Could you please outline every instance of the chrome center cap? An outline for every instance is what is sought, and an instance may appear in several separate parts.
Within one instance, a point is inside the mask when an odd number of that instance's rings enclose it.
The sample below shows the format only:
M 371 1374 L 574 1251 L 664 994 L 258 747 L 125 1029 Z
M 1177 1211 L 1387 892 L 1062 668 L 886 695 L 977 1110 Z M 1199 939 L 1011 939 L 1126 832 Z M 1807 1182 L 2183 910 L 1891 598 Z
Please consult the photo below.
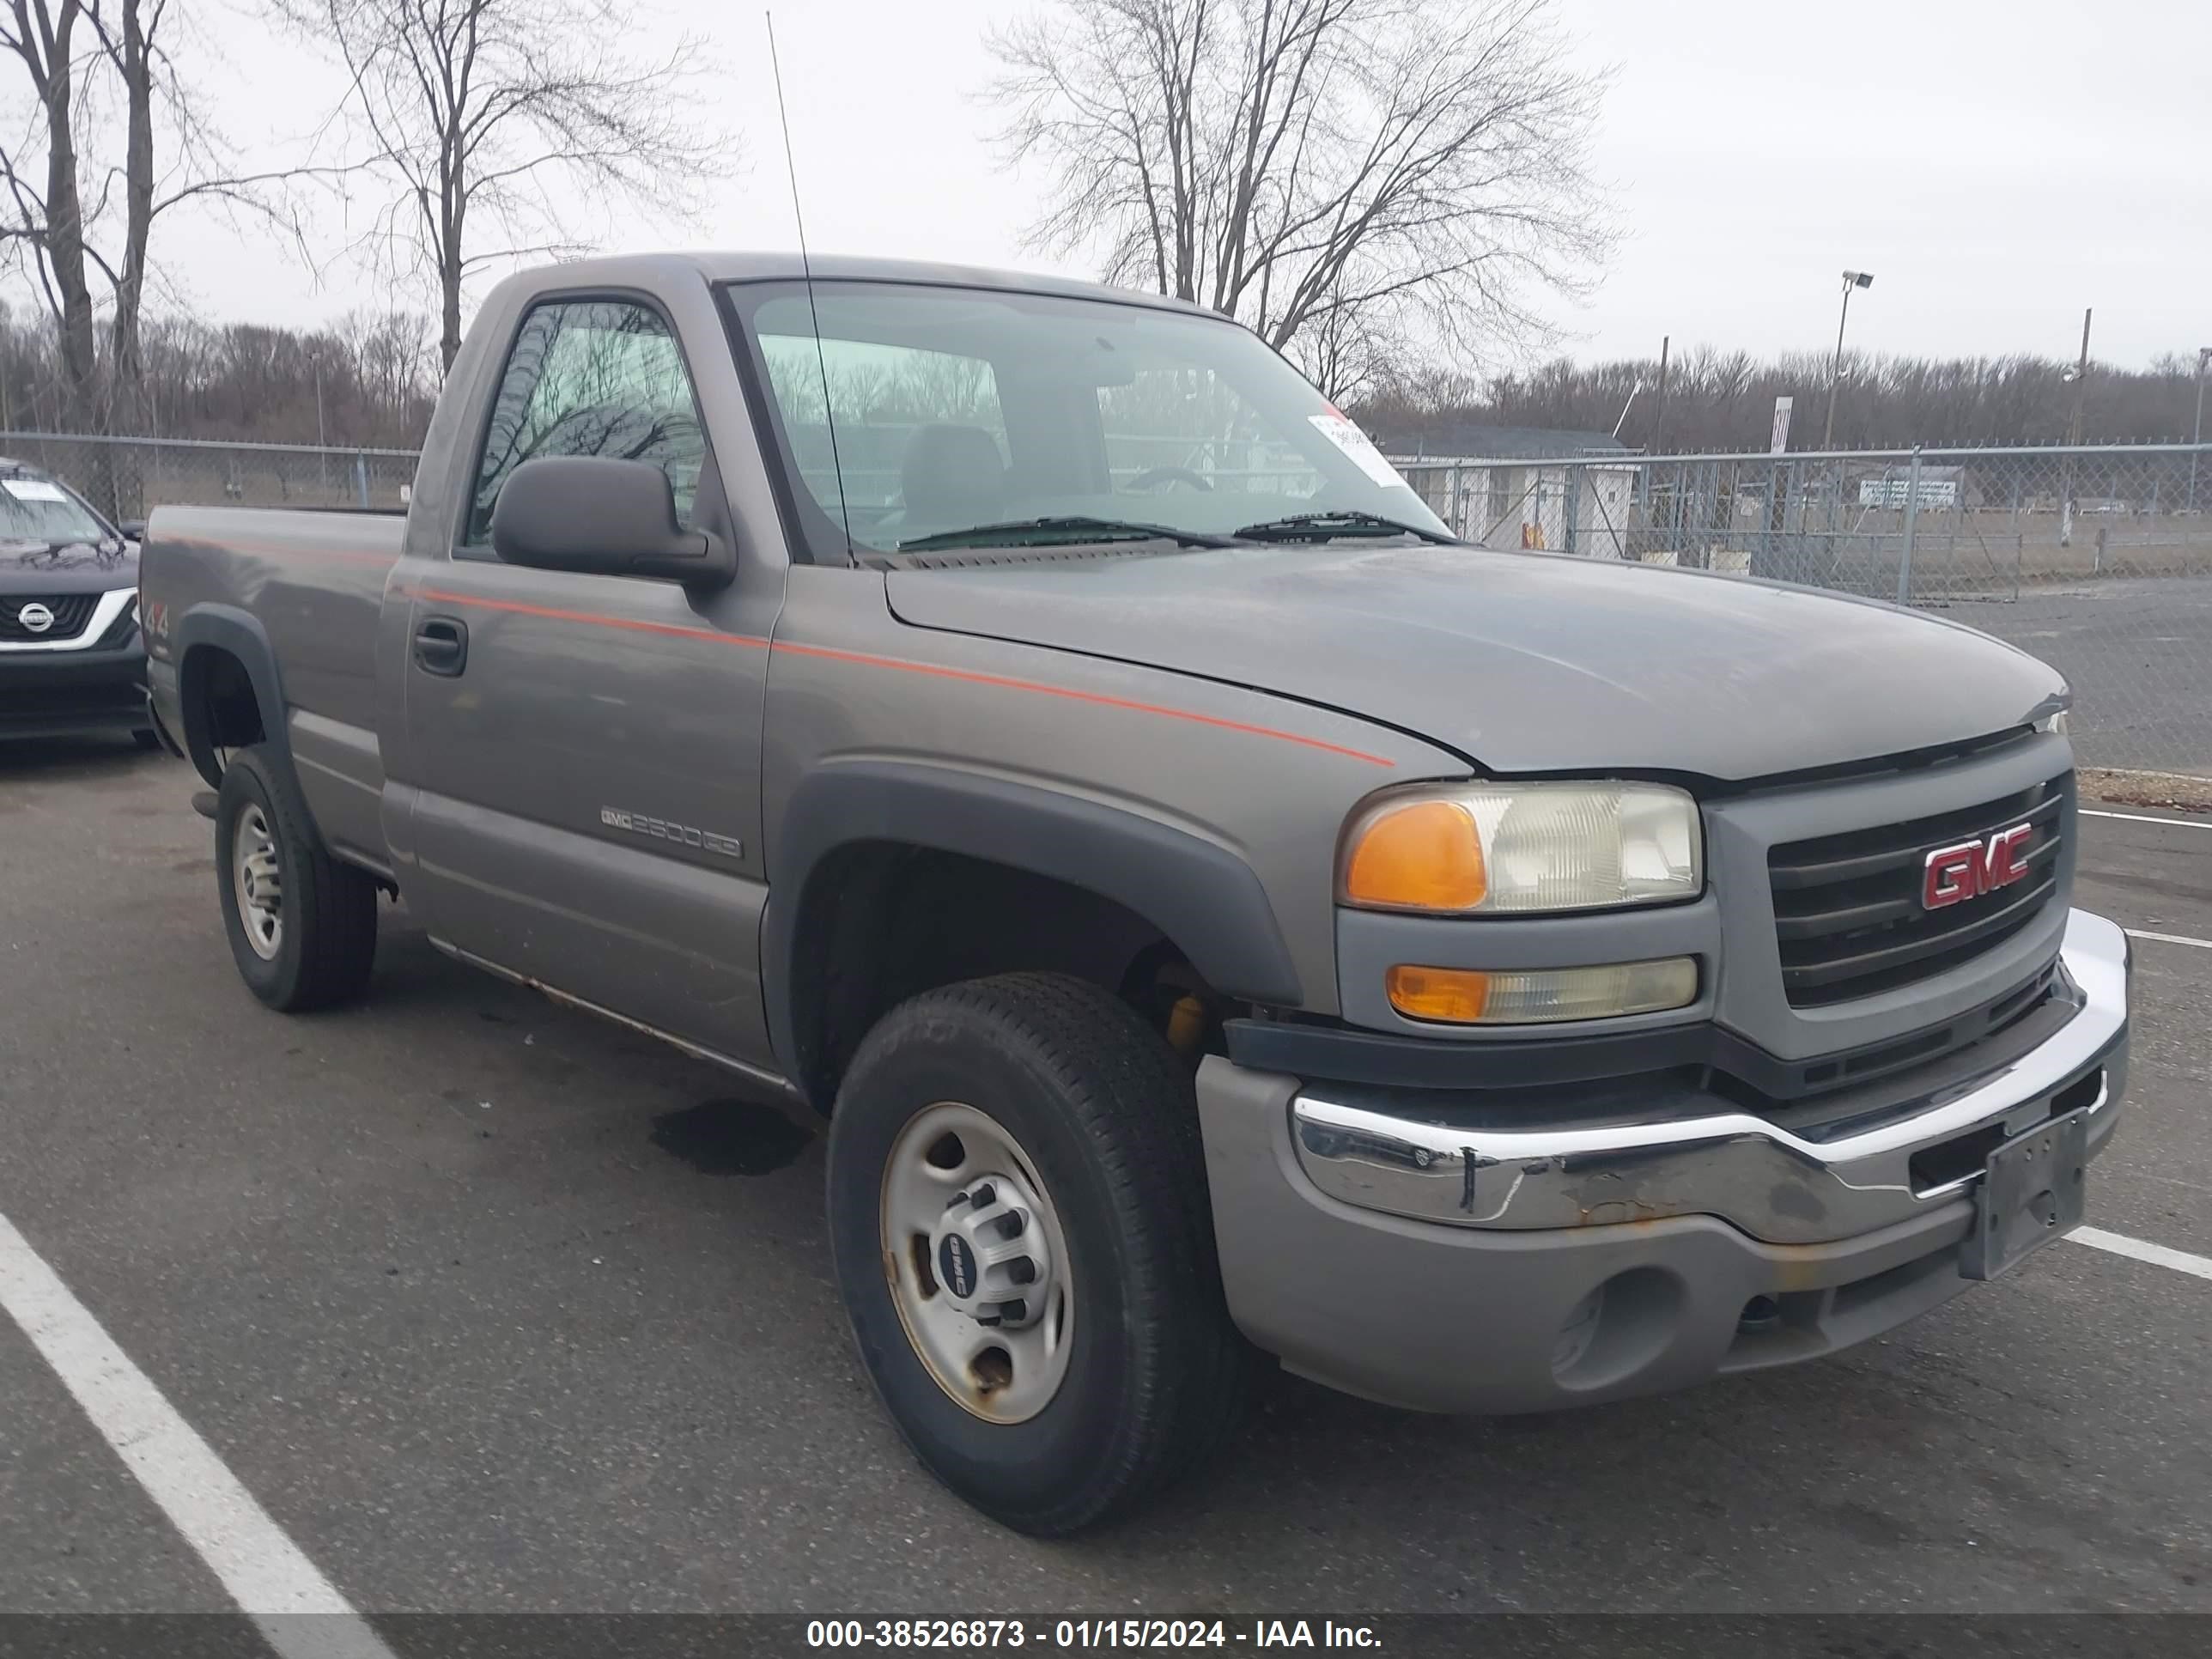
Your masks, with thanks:
M 956 1309 L 983 1325 L 1019 1329 L 1037 1321 L 1048 1303 L 1053 1265 L 1043 1229 L 1036 1224 L 1036 1200 L 1018 1177 L 993 1173 L 974 1180 L 951 1200 L 931 1237 L 931 1257 L 939 1291 Z

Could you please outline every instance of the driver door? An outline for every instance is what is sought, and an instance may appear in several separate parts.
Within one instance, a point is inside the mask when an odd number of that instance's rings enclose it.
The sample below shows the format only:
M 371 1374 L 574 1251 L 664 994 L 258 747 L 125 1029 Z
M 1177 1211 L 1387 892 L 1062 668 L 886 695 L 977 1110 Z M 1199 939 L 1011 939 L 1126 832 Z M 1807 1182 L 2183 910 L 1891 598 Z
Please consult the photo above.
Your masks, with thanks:
M 652 303 L 634 295 L 542 298 L 522 315 L 501 372 L 449 562 L 433 568 L 411 596 L 404 711 L 422 782 L 413 814 L 420 893 L 434 938 L 499 969 L 738 1060 L 767 1060 L 757 941 L 766 892 L 760 848 L 760 738 L 768 659 L 765 614 L 737 586 L 702 593 L 667 580 L 526 568 L 500 561 L 489 544 L 492 508 L 504 480 L 522 461 L 543 456 L 597 455 L 653 461 L 668 474 L 684 524 L 729 538 L 735 533 L 676 330 Z

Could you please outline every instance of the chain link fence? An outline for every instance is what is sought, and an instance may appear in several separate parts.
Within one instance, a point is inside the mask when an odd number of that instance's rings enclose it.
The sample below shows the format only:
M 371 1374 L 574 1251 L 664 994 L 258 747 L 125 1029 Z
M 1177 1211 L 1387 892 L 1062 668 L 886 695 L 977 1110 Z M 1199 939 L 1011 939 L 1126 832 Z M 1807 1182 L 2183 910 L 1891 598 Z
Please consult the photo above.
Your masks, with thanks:
M 1401 459 L 1399 471 L 1458 533 L 1496 547 L 1521 547 L 1795 582 L 1942 611 L 2051 661 L 2074 683 L 2075 746 L 2085 765 L 2212 777 L 2212 444 L 2127 447 L 1905 450 L 1775 456 L 1735 454 L 1649 457 L 1626 453 L 1542 459 Z M 414 451 L 0 433 L 0 453 L 56 474 L 118 521 L 143 519 L 161 504 L 402 507 L 414 474 Z M 1153 458 L 1117 455 L 1126 470 Z
M 413 479 L 416 453 L 410 450 L 327 447 L 0 431 L 0 454 L 58 476 L 118 523 L 145 518 L 156 506 L 174 504 L 392 508 L 402 507 Z
M 1529 548 L 1795 582 L 1940 611 L 2014 643 L 2058 666 L 2075 687 L 2075 748 L 2087 766 L 2212 776 L 2212 444 L 2124 447 L 1903 450 L 1777 456 L 1738 454 L 1647 457 L 1627 453 L 1556 459 L 1399 460 L 1407 481 L 1458 532 L 1495 547 Z

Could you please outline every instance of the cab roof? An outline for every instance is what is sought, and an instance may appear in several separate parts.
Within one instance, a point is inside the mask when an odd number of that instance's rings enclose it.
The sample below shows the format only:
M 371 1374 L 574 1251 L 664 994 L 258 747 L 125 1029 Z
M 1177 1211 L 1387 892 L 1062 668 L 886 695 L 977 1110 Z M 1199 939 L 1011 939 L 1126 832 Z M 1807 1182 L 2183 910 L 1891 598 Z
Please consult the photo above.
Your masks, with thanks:
M 811 258 L 811 275 L 818 281 L 863 281 L 981 289 L 1107 301 L 1211 317 L 1221 313 L 1195 302 L 1100 283 L 1042 274 L 938 262 L 822 253 Z M 508 279 L 542 288 L 557 273 L 558 285 L 644 285 L 689 277 L 713 283 L 800 280 L 810 273 L 798 252 L 771 251 L 697 251 L 635 253 L 592 258 L 521 271 Z

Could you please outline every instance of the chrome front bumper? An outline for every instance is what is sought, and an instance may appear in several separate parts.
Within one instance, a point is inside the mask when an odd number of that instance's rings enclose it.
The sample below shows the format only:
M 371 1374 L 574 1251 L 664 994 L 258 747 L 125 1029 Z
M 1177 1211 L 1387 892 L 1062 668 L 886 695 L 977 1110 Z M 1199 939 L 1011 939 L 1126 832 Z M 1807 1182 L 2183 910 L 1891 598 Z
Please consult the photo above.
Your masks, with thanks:
M 2077 910 L 2069 913 L 2060 958 L 2081 1000 L 2078 1011 L 2051 1036 L 2006 1067 L 1866 1127 L 1827 1139 L 1804 1138 L 1740 1109 L 1663 1121 L 1578 1127 L 1495 1128 L 1453 1121 L 1457 1113 L 1316 1084 L 1291 1101 L 1292 1140 L 1298 1165 L 1320 1193 L 1361 1209 L 1465 1228 L 1508 1231 L 1573 1228 L 1691 1215 L 1717 1217 L 1753 1238 L 1777 1244 L 1811 1244 L 1850 1238 L 1927 1214 L 1949 1202 L 1978 1175 L 1958 1172 L 1958 1159 L 1928 1159 L 1917 1176 L 1915 1157 L 1998 1127 L 2005 1136 L 2023 1132 L 2052 1111 L 2093 1103 L 2092 1149 L 2109 1134 L 2124 1076 L 2130 954 L 2125 933 L 2109 921 Z

